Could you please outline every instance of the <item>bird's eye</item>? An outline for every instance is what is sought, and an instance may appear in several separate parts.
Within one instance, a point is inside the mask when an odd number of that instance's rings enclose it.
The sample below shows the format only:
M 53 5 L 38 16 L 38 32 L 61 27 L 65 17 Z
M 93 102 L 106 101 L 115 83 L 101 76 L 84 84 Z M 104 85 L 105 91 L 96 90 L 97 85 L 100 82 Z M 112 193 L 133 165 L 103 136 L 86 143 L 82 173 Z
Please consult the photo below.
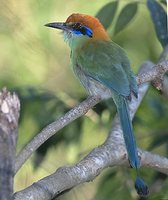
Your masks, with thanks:
M 73 27 L 75 30 L 79 30 L 82 26 L 82 24 L 80 23 L 75 23 L 73 26 Z
M 92 37 L 93 33 L 93 31 L 89 28 L 85 26 L 80 23 L 75 23 L 73 26 L 73 32 L 78 35 L 85 35 L 89 37 Z

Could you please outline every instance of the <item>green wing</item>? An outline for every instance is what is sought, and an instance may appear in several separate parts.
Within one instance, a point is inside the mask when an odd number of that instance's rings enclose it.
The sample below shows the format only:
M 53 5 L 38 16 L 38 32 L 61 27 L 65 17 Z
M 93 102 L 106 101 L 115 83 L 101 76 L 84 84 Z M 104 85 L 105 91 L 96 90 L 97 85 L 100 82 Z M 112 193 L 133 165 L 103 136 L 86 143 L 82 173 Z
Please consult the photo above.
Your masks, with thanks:
M 110 42 L 99 41 L 95 41 L 95 42 L 90 43 L 84 48 L 78 52 L 76 60 L 77 60 L 77 63 L 82 69 L 86 75 L 100 82 L 110 89 L 114 91 L 118 94 L 125 96 L 129 96 L 131 91 L 131 87 L 130 84 L 132 84 L 130 78 L 129 78 L 131 74 L 132 77 L 132 70 L 131 72 L 129 61 L 123 49 L 118 46 L 117 44 Z M 127 67 L 122 67 L 125 65 Z

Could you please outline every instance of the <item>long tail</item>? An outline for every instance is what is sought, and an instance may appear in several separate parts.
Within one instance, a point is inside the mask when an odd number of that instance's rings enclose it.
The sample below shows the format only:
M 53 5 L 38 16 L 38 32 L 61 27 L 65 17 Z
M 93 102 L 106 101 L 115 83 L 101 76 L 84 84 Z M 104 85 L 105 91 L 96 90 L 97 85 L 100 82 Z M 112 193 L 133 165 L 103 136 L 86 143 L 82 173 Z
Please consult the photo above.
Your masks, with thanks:
M 141 196 L 146 196 L 148 193 L 148 188 L 147 186 L 141 178 L 139 177 L 138 172 L 138 168 L 140 168 L 140 160 L 138 156 L 138 153 L 135 138 L 133 132 L 132 123 L 130 117 L 127 100 L 125 97 L 116 95 L 118 96 L 114 99 L 117 106 L 117 108 L 123 133 L 124 138 L 129 160 L 131 167 L 136 169 L 137 173 L 137 177 L 135 183 L 135 187 L 137 191 L 137 193 Z
M 121 125 L 123 130 L 123 134 L 127 151 L 130 164 L 132 168 L 139 168 L 140 166 L 140 161 L 138 155 L 136 143 L 135 138 L 133 133 L 132 124 L 130 118 L 127 102 L 127 101 L 124 97 L 120 96 L 119 95 L 119 99 L 117 107 L 120 120 Z

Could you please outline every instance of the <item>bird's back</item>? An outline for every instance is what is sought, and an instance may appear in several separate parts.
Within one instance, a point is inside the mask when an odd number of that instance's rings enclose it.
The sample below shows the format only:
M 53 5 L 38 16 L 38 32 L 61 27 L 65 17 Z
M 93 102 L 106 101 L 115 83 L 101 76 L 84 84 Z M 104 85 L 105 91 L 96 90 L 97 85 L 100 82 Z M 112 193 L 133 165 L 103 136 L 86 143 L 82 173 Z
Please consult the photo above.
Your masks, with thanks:
M 82 76 L 86 76 L 100 83 L 110 90 L 117 92 L 117 94 L 125 96 L 129 96 L 132 89 L 137 94 L 137 88 L 136 84 L 135 77 L 130 68 L 130 64 L 128 59 L 124 50 L 116 44 L 111 41 L 106 41 L 97 40 L 86 43 L 82 48 L 72 52 L 72 61 L 75 73 L 78 77 L 80 75 L 82 70 L 83 75 Z M 83 86 L 87 87 L 84 80 Z M 80 78 L 81 81 L 81 76 Z

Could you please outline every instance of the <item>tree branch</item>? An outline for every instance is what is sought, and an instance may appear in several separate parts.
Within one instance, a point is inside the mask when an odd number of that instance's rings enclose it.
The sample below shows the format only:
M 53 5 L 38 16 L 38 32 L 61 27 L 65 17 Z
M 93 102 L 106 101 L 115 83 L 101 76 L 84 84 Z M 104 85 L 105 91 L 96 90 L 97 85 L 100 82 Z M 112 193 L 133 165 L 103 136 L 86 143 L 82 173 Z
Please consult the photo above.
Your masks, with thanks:
M 72 109 L 62 117 L 47 126 L 30 141 L 18 155 L 16 159 L 15 168 L 15 173 L 16 173 L 37 148 L 42 144 L 49 138 L 59 131 L 61 129 L 76 119 L 85 114 L 88 110 L 101 101 L 101 98 L 98 96 L 89 96 L 87 99 Z M 137 80 L 138 84 L 140 84 L 154 80 L 156 80 L 158 74 L 159 78 L 167 71 L 168 71 L 168 62 L 161 62 L 163 63 L 157 65 L 144 72 L 142 72 L 138 75 Z
M 110 166 L 116 166 L 121 164 L 121 163 L 126 165 L 127 160 L 122 156 L 116 157 L 116 155 L 119 155 L 117 147 L 112 145 L 103 145 L 93 150 L 90 154 L 77 164 L 73 166 L 59 168 L 56 172 L 40 180 L 22 191 L 18 192 L 14 195 L 14 200 L 23 200 L 21 199 L 28 200 L 50 200 L 58 196 L 62 193 L 82 183 L 91 181 L 103 171 L 106 168 Z M 148 167 L 155 169 L 162 172 L 164 170 L 159 168 L 163 165 L 166 172 L 168 175 L 168 159 L 149 153 L 150 152 L 142 152 L 142 165 Z
M 102 170 L 110 166 L 114 166 L 121 165 L 129 166 L 127 159 L 127 155 L 123 139 L 122 132 L 119 121 L 118 117 L 115 117 L 115 120 L 113 120 L 112 129 L 105 143 L 100 146 L 96 148 L 77 164 L 72 166 L 67 167 L 67 166 L 59 168 L 57 171 L 49 176 L 42 179 L 25 189 L 15 194 L 14 197 L 15 200 L 20 200 L 24 198 L 24 200 L 30 200 L 28 199 L 37 200 L 49 200 L 60 195 L 62 193 L 84 182 L 87 182 L 92 180 L 98 175 L 102 172 Z M 155 155 L 145 151 L 139 151 L 141 159 L 142 166 L 149 167 L 164 173 L 168 174 L 168 159 L 162 157 L 157 155 Z M 133 117 L 148 88 L 148 84 L 142 84 L 139 88 L 139 96 L 137 100 L 133 98 L 130 104 L 131 113 L 131 117 Z M 149 70 L 153 65 L 149 61 L 142 66 Z
M 148 80 L 152 81 L 153 85 L 159 90 L 163 90 L 163 81 L 165 73 L 168 71 L 168 61 L 164 60 L 166 61 L 163 61 L 159 63 L 155 66 L 149 71 L 137 77 L 137 80 L 139 84 L 146 82 L 150 81 Z
M 15 166 L 15 173 L 17 172 L 24 163 L 32 154 L 36 149 L 48 139 L 56 133 L 61 129 L 72 122 L 73 121 L 86 113 L 91 108 L 100 102 L 101 98 L 98 96 L 89 96 L 88 98 L 78 105 L 72 109 L 63 116 L 57 120 L 52 123 L 48 125 L 39 133 L 29 142 L 19 154 L 16 159 Z
M 19 100 L 15 94 L 11 95 L 6 89 L 3 89 L 0 93 L 0 199 L 3 200 L 12 200 L 13 192 L 13 178 L 14 172 L 15 154 L 17 135 L 18 122 L 20 106 Z

